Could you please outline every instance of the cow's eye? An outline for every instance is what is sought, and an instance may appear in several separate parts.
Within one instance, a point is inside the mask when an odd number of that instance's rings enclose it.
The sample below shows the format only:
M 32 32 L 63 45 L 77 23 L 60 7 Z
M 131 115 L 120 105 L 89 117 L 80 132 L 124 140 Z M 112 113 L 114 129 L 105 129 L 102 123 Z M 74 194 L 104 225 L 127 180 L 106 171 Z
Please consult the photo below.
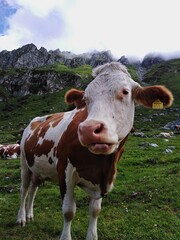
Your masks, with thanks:
M 124 95 L 128 95 L 129 92 L 128 91 L 124 89 L 123 92 Z

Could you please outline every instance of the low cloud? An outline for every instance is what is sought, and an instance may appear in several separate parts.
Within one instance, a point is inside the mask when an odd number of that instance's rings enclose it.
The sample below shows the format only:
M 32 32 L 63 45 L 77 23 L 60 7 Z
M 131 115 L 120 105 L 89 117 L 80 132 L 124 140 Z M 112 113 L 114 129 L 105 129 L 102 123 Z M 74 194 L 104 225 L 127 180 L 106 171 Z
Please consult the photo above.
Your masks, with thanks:
M 39 48 L 42 46 L 49 50 L 53 50 L 58 48 L 62 51 L 69 51 L 78 54 L 95 50 L 102 51 L 110 50 L 114 56 L 118 58 L 123 55 L 128 56 L 135 56 L 142 58 L 147 54 L 151 52 L 158 52 L 162 53 L 171 52 L 176 52 L 180 51 L 178 25 L 180 21 L 179 6 L 179 0 L 153 0 L 149 1 L 139 0 L 135 1 L 113 0 L 109 1 L 99 0 L 46 0 L 48 1 L 40 0 L 36 1 L 28 0 L 5 0 L 10 6 L 17 9 L 16 13 L 8 17 L 8 21 L 9 27 L 0 38 L 0 50 L 6 49 L 12 50 L 28 43 L 33 43 Z

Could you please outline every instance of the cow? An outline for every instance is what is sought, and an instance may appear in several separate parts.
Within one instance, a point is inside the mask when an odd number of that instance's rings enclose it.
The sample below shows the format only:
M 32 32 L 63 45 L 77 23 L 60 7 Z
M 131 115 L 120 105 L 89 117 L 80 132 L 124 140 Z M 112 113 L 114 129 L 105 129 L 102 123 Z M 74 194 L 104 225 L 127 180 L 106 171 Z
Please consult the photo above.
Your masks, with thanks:
M 166 87 L 158 85 L 142 87 L 132 79 L 125 66 L 117 62 L 112 62 L 98 67 L 93 70 L 94 79 L 90 82 L 84 91 L 75 89 L 70 89 L 65 95 L 65 102 L 68 104 L 74 104 L 75 108 L 70 111 L 57 113 L 34 118 L 24 131 L 21 142 L 21 202 L 17 217 L 17 221 L 21 226 L 25 226 L 27 220 L 33 220 L 33 203 L 39 184 L 48 179 L 59 183 L 62 202 L 62 211 L 64 224 L 60 239 L 65 240 L 71 240 L 71 223 L 75 215 L 76 209 L 76 205 L 74 197 L 74 188 L 78 186 L 85 190 L 89 198 L 89 224 L 86 237 L 87 240 L 94 240 L 98 239 L 97 232 L 97 221 L 101 208 L 102 199 L 106 194 L 112 190 L 114 181 L 117 173 L 117 163 L 121 156 L 124 150 L 124 144 L 133 126 L 135 102 L 145 107 L 151 108 L 154 101 L 158 99 L 162 102 L 164 107 L 170 107 L 173 101 L 173 95 Z M 27 195 L 29 195 L 27 206 L 25 204 Z
M 0 145 L 0 158 L 5 159 L 17 159 L 20 155 L 20 144 L 18 143 L 13 143 L 15 144 Z

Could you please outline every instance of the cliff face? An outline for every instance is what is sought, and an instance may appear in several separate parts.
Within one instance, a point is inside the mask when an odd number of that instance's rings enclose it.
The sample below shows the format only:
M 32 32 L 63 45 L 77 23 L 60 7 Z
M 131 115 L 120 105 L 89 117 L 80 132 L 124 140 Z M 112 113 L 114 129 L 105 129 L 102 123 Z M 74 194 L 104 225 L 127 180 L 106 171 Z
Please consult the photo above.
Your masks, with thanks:
M 30 94 L 43 94 L 49 92 L 53 93 L 69 86 L 80 88 L 84 85 L 84 80 L 90 81 L 92 79 L 90 76 L 90 69 L 85 77 L 80 74 L 78 74 L 74 71 L 60 71 L 50 66 L 59 64 L 63 64 L 66 68 L 73 69 L 77 67 L 89 65 L 93 68 L 108 62 L 116 61 L 109 51 L 96 52 L 77 55 L 70 52 L 62 52 L 58 49 L 53 51 L 48 51 L 42 47 L 39 49 L 33 44 L 29 44 L 12 51 L 5 51 L 0 52 L 0 100 L 3 100 L 3 95 L 16 96 L 24 96 Z M 127 66 L 134 65 L 140 80 L 142 80 L 147 70 L 151 68 L 152 65 L 161 63 L 164 59 L 158 56 L 149 55 L 144 58 L 142 62 L 138 61 L 131 61 L 123 55 L 118 61 Z
M 69 73 L 61 73 L 54 71 L 46 71 L 32 70 L 28 70 L 26 71 L 18 71 L 13 74 L 5 75 L 0 77 L 0 85 L 2 90 L 2 88 L 11 96 L 24 96 L 30 94 L 43 94 L 48 92 L 51 93 L 61 90 L 68 86 L 81 87 L 82 81 L 81 77 L 77 74 Z M 1 91 L 0 94 L 1 96 Z
M 91 79 L 89 76 L 85 76 L 85 78 L 78 74 L 74 71 L 59 71 L 54 68 L 48 67 L 57 64 L 62 64 L 68 67 L 73 68 L 84 65 L 90 65 L 94 67 L 114 60 L 110 52 L 106 51 L 102 52 L 96 52 L 89 54 L 76 55 L 70 52 L 61 52 L 60 50 L 48 51 L 42 47 L 39 49 L 33 44 L 28 44 L 18 49 L 11 51 L 5 51 L 0 52 L 0 96 L 6 93 L 11 96 L 24 96 L 30 94 L 41 94 L 49 92 L 55 92 L 63 89 L 68 86 L 78 87 L 82 87 L 84 80 Z
M 29 44 L 22 47 L 12 51 L 8 51 L 4 50 L 5 51 L 0 52 L 0 68 L 2 69 L 15 68 L 26 68 L 30 69 L 39 67 L 47 65 L 52 65 L 56 63 L 62 63 L 67 66 L 74 67 L 78 66 L 79 65 L 88 64 L 94 67 L 114 60 L 110 52 L 108 51 L 90 53 L 86 54 L 76 55 L 70 52 L 62 52 L 58 49 L 53 51 L 48 51 L 44 48 L 42 46 L 39 50 L 34 44 Z

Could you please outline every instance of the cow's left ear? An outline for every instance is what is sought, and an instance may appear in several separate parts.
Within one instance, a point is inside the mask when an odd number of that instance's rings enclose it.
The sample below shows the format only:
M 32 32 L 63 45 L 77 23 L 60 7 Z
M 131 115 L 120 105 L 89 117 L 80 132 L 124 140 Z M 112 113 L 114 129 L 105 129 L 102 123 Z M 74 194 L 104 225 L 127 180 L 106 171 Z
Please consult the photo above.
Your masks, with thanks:
M 170 107 L 172 104 L 173 100 L 173 96 L 171 92 L 165 87 L 160 85 L 156 85 L 154 86 L 142 87 L 140 86 L 136 87 L 133 91 L 133 97 L 135 101 L 139 104 L 144 106 L 145 107 L 152 108 L 155 101 L 160 101 L 163 105 L 163 107 Z
M 73 104 L 78 108 L 82 107 L 83 101 L 84 91 L 75 89 L 71 89 L 67 91 L 64 98 L 66 103 L 69 104 Z

